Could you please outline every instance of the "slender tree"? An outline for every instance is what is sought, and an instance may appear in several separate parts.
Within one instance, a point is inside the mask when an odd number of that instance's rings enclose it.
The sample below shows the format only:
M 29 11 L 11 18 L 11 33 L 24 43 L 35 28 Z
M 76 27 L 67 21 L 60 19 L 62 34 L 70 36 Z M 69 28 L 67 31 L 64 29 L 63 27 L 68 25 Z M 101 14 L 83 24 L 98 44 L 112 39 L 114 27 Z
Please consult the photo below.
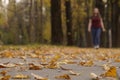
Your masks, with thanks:
M 34 25 L 35 29 L 36 35 L 35 33 L 36 37 L 36 42 L 40 42 L 38 43 L 42 42 L 42 38 L 43 40 L 42 36 L 43 30 L 42 32 L 42 27 L 43 27 L 40 20 L 43 18 L 41 18 L 42 14 L 41 16 L 42 9 L 41 11 L 42 5 L 39 5 L 42 3 L 38 3 L 38 0 L 35 0 L 35 11 L 34 15 L 35 19 L 35 27 Z M 39 9 L 40 6 L 40 11 Z M 41 1 L 43 0 L 39 0 Z
M 66 11 L 66 18 L 67 32 L 67 45 L 73 45 L 73 37 L 72 24 L 72 17 L 71 4 L 71 0 L 67 0 L 65 1 Z
M 35 21 L 34 17 L 35 19 L 34 14 L 35 10 L 34 12 L 34 6 L 35 8 L 34 3 L 35 3 L 34 0 L 30 0 L 30 4 L 29 13 L 29 20 L 30 18 L 29 22 L 30 34 L 29 38 L 30 36 L 30 42 L 33 43 L 35 42 Z
M 120 11 L 119 10 L 120 8 L 118 4 L 119 0 L 114 0 L 112 3 L 112 26 L 113 24 L 112 29 L 112 35 L 114 35 L 112 38 L 113 42 L 112 40 L 113 46 L 114 47 L 120 47 L 120 39 L 119 34 L 120 36 L 120 32 L 119 29 L 120 31 L 119 21 Z
M 52 38 L 51 36 L 52 44 L 62 44 L 63 42 L 63 34 L 62 27 L 61 22 L 62 24 L 61 17 L 61 0 L 51 0 L 51 30 Z

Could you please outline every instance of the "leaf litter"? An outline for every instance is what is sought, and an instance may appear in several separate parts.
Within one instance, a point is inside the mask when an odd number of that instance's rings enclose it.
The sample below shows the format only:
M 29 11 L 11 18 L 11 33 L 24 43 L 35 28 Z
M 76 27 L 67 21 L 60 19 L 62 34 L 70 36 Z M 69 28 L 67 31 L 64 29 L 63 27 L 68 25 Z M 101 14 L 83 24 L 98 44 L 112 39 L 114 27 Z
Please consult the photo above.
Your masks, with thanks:
M 98 80 L 99 80 L 102 78 L 112 77 L 113 78 L 117 78 L 117 67 L 119 66 L 112 66 L 112 63 L 116 62 L 119 63 L 120 61 L 120 53 L 119 49 L 101 49 L 97 50 L 91 49 L 83 49 L 75 47 L 56 46 L 52 46 L 44 45 L 45 46 L 32 47 L 22 46 L 15 48 L 17 47 L 7 47 L 0 51 L 0 55 L 1 59 L 15 59 L 17 58 L 23 60 L 20 62 L 15 63 L 11 62 L 0 62 L 0 68 L 2 70 L 0 73 L 0 80 L 20 79 L 30 79 L 31 76 L 32 76 L 37 80 L 50 80 L 49 77 L 47 77 L 45 78 L 40 76 L 33 73 L 31 73 L 31 75 L 26 75 L 21 73 L 14 76 L 8 74 L 6 73 L 10 73 L 8 71 L 4 71 L 3 69 L 5 68 L 14 69 L 12 68 L 17 69 L 15 68 L 20 69 L 17 71 L 21 72 L 25 70 L 33 70 L 40 71 L 44 69 L 54 69 L 52 70 L 60 69 L 63 71 L 68 71 L 68 74 L 64 74 L 64 73 L 60 75 L 53 75 L 54 78 L 59 79 L 63 79 L 72 80 L 72 76 L 81 76 L 82 73 L 77 71 L 77 72 L 72 69 L 73 68 L 64 67 L 64 65 L 77 65 L 78 67 L 82 66 L 83 67 L 91 67 L 98 66 L 95 62 L 101 61 L 105 61 L 106 63 L 99 66 L 104 72 L 99 75 L 96 75 L 96 74 L 92 72 L 90 73 L 91 79 Z M 26 61 L 29 59 L 33 59 L 33 61 L 31 62 Z M 17 68 L 18 67 L 20 68 Z

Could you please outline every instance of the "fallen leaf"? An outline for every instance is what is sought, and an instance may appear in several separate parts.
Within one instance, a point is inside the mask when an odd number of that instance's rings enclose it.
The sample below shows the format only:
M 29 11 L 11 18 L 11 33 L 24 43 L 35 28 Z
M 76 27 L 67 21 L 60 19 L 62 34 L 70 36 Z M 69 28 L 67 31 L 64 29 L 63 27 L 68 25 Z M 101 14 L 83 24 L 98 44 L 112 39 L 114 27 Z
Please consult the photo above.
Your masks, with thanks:
M 22 74 L 18 74 L 13 77 L 11 78 L 16 79 L 27 79 L 31 78 L 27 75 Z
M 80 65 L 83 66 L 89 67 L 93 66 L 94 62 L 93 64 L 93 61 L 85 61 L 87 62 L 83 61 L 85 62 L 80 62 Z
M 113 67 L 109 67 L 111 68 L 103 74 L 100 75 L 103 77 L 111 77 L 116 78 L 117 76 L 117 72 L 116 67 L 112 66 Z
M 74 72 L 70 70 L 69 73 L 70 71 L 70 75 L 74 75 L 79 76 L 80 74 L 81 73 Z
M 1 75 L 4 76 L 7 74 L 7 71 L 4 70 L 0 72 Z
M 9 52 L 4 52 L 2 55 L 2 57 L 9 58 L 13 58 L 14 56 L 14 54 L 12 52 L 8 51 Z
M 0 64 L 0 68 L 9 68 L 16 67 L 16 65 L 12 63 L 5 64 L 1 63 L 3 64 Z
M 5 68 L 7 67 L 2 64 L 0 64 L 0 68 Z
M 11 76 L 9 75 L 5 75 L 7 76 L 2 76 L 1 75 L 0 80 L 10 80 Z
M 33 73 L 30 74 L 37 80 L 50 80 L 46 78 L 44 78 L 42 77 Z
M 30 57 L 33 58 L 38 58 L 38 55 L 34 54 L 30 54 Z
M 70 60 L 66 60 L 63 62 L 66 62 L 68 64 L 77 64 L 77 62 Z
M 115 62 L 120 62 L 120 59 L 115 59 Z
M 71 80 L 70 76 L 68 74 L 64 74 L 64 75 L 57 76 L 54 78 L 59 79 L 64 79 Z
M 99 80 L 99 77 L 94 73 L 90 73 L 91 79 L 94 80 Z
M 30 63 L 29 66 L 29 70 L 40 70 L 44 67 L 41 65 L 36 65 L 32 63 Z
M 61 57 L 62 56 L 58 54 L 54 56 L 50 61 L 47 66 L 47 68 L 54 69 L 59 67 L 59 64 L 58 66 L 57 62 Z
M 104 64 L 103 67 L 104 70 L 108 71 L 110 69 L 110 65 L 108 64 Z
M 61 66 L 59 67 L 63 70 L 72 70 L 70 69 L 65 68 Z
M 48 63 L 50 64 L 47 65 L 47 68 L 54 69 L 59 67 L 56 61 L 52 61 Z

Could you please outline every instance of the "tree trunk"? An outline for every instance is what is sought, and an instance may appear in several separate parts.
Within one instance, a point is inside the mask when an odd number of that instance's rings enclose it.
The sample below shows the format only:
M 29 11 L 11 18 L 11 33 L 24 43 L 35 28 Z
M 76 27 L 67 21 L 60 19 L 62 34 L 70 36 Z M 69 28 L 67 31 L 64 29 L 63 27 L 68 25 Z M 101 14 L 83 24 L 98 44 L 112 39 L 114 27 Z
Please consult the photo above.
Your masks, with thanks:
M 38 2 L 39 1 L 35 0 L 35 8 L 34 6 L 35 14 L 34 12 L 35 20 L 35 29 L 36 35 L 35 33 L 36 37 L 36 42 L 41 43 L 43 39 L 42 36 L 42 32 L 43 28 L 42 30 L 42 24 L 40 20 L 41 18 L 42 20 L 42 15 L 41 14 L 42 10 L 40 9 L 40 13 L 39 11 L 39 5 L 37 4 L 41 4 L 41 8 L 40 6 L 41 9 L 42 7 L 42 3 L 38 3 Z M 43 1 L 41 0 L 40 0 L 41 2 Z M 40 24 L 41 24 L 41 25 L 40 26 Z
M 93 8 L 95 5 L 95 1 L 91 0 L 85 0 L 86 8 L 86 12 L 87 16 L 86 21 L 86 34 L 87 32 L 86 36 L 87 42 L 87 46 L 89 47 L 93 46 L 92 42 L 92 38 L 91 33 L 88 32 L 88 27 L 89 19 L 92 15 Z
M 118 0 L 115 0 L 113 4 L 112 2 L 112 25 L 113 23 L 112 31 L 112 35 L 115 35 L 111 38 L 113 39 L 112 44 L 113 42 L 113 47 L 117 47 L 120 46 L 120 40 L 119 36 L 120 32 L 119 34 L 120 30 L 119 32 L 120 28 L 119 23 L 119 13 L 120 15 L 119 10 Z
M 29 16 L 30 20 L 29 21 L 29 29 L 30 27 L 29 31 L 30 35 L 29 34 L 30 40 L 31 43 L 35 42 L 35 30 L 34 26 L 35 28 L 34 24 L 35 20 L 34 22 L 34 0 L 30 0 L 30 4 L 29 13 L 30 18 Z
M 71 5 L 71 1 L 70 0 L 66 0 L 65 2 L 66 10 L 66 18 L 67 32 L 67 45 L 73 45 L 73 37 L 72 24 L 72 18 Z
M 62 24 L 61 17 L 61 0 L 51 0 L 51 30 L 52 38 L 51 37 L 52 42 L 51 40 L 52 44 L 62 44 L 63 42 L 63 34 L 62 27 L 61 22 Z

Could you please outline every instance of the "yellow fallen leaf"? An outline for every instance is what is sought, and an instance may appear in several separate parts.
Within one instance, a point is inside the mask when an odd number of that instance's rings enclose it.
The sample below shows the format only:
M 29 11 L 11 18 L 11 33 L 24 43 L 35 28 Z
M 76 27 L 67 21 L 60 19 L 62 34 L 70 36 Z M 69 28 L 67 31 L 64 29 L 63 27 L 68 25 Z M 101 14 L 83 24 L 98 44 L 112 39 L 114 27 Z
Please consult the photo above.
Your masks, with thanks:
M 61 56 L 62 55 L 58 54 L 56 55 L 52 58 L 50 62 L 53 62 L 58 61 L 59 58 L 60 60 Z
M 8 51 L 6 53 L 5 51 L 2 55 L 2 57 L 9 58 L 13 58 L 14 56 L 14 54 L 12 52 Z
M 59 65 L 67 64 L 67 62 L 63 61 L 59 62 L 56 63 Z
M 2 76 L 1 75 L 0 80 L 10 80 L 11 76 L 9 75 L 5 75 L 7 76 Z
M 37 80 L 50 80 L 46 78 L 44 78 L 42 77 L 33 73 L 30 74 Z
M 41 57 L 41 61 L 44 63 L 48 62 L 46 60 L 46 56 L 42 55 Z
M 120 62 L 120 59 L 115 59 L 115 62 Z
M 111 77 L 116 78 L 117 76 L 117 72 L 116 67 L 112 66 L 113 67 L 109 67 L 111 68 L 103 74 L 100 75 L 103 77 Z
M 31 78 L 27 75 L 22 74 L 18 74 L 13 77 L 11 78 L 16 79 L 27 79 Z
M 48 64 L 47 67 L 48 68 L 53 69 L 58 68 L 58 66 L 56 62 L 52 62 Z
M 72 60 L 65 60 L 64 62 L 67 64 L 76 64 L 78 63 Z
M 58 54 L 56 55 L 52 58 L 47 66 L 47 68 L 53 69 L 58 68 L 58 64 L 57 63 L 58 59 L 62 58 L 60 57 L 62 56 Z
M 64 79 L 71 80 L 70 76 L 68 74 L 64 74 L 64 75 L 57 76 L 54 78 L 59 79 Z
M 83 66 L 89 67 L 93 66 L 94 62 L 93 64 L 93 61 L 87 61 L 85 62 L 80 62 L 80 65 Z

